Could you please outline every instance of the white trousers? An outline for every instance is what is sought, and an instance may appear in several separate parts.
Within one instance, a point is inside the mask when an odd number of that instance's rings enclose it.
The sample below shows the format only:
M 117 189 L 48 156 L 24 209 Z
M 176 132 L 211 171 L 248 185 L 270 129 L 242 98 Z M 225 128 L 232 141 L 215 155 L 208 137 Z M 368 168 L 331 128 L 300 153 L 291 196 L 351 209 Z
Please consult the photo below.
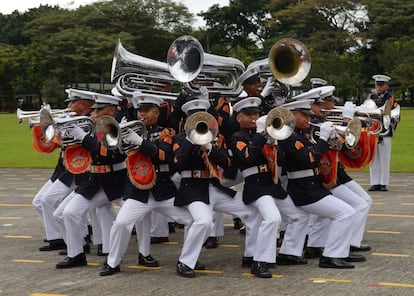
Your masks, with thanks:
M 151 228 L 150 235 L 152 237 L 168 237 L 169 235 L 169 230 L 168 221 L 169 223 L 168 217 L 158 212 L 154 211 L 150 214 L 151 220 L 151 225 L 150 230 Z
M 349 256 L 350 243 L 353 232 L 348 230 L 352 229 L 354 219 L 355 211 L 351 206 L 333 195 L 328 195 L 318 201 L 308 205 L 300 206 L 300 208 L 307 212 L 318 216 L 322 218 L 327 218 L 331 220 L 330 226 L 327 230 L 327 237 L 323 254 L 323 256 L 335 258 L 345 258 Z
M 51 179 L 50 179 L 46 182 L 45 182 L 39 190 L 34 197 L 32 201 L 32 205 L 37 213 L 42 223 L 42 225 L 44 225 L 43 212 L 41 204 L 41 201 L 43 198 L 48 189 L 53 183 Z
M 190 214 L 185 208 L 175 207 L 173 198 L 162 201 L 156 201 L 151 193 L 148 202 L 144 203 L 130 198 L 125 201 L 121 208 L 115 221 L 112 226 L 110 233 L 110 248 L 107 262 L 111 267 L 115 267 L 119 265 L 127 250 L 131 235 L 132 228 L 136 223 L 137 231 L 137 237 L 139 245 L 139 251 L 145 256 L 150 255 L 150 225 L 151 221 L 150 216 L 152 211 L 155 211 L 172 218 L 179 223 L 186 225 L 191 225 L 193 219 Z M 145 243 L 140 243 L 144 241 L 145 239 Z
M 58 239 L 62 239 L 62 235 L 60 232 L 53 215 L 54 212 L 65 198 L 74 190 L 75 186 L 76 186 L 74 181 L 69 187 L 59 180 L 55 180 L 48 189 L 41 200 L 41 204 L 44 224 L 47 239 L 50 240 Z
M 87 213 L 94 209 L 98 208 L 102 213 L 97 213 L 98 220 L 105 216 L 106 221 L 100 221 L 101 228 L 102 234 L 103 251 L 105 246 L 109 241 L 109 231 L 103 230 L 109 228 L 108 225 L 111 225 L 115 219 L 115 213 L 110 202 L 102 188 L 101 188 L 91 200 L 86 199 L 81 195 L 75 192 L 73 192 L 63 201 L 55 212 L 54 217 L 56 220 L 62 233 L 67 246 L 68 257 L 74 257 L 83 252 L 83 247 L 85 243 L 84 238 L 84 232 L 83 228 L 87 217 Z
M 377 145 L 373 161 L 370 165 L 370 181 L 371 185 L 389 185 L 390 171 L 391 149 L 391 143 L 392 137 L 383 137 L 383 141 Z
M 302 256 L 305 239 L 308 232 L 308 225 L 309 213 L 305 211 L 299 207 L 295 206 L 289 194 L 285 199 L 274 199 L 281 214 L 283 223 L 285 224 L 285 232 L 282 244 L 279 253 L 287 255 Z

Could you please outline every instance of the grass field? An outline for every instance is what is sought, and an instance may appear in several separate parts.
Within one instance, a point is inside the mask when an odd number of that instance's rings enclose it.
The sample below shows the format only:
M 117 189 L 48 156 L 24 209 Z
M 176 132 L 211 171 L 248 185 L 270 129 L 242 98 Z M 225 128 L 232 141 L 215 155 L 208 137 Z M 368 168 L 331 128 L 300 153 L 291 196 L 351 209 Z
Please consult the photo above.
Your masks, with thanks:
M 31 134 L 26 121 L 21 125 L 18 124 L 16 114 L 0 114 L 0 140 L 1 138 L 0 151 L 1 159 L 0 164 L 0 168 L 54 168 L 58 158 L 58 150 L 50 154 L 43 154 L 35 151 L 32 146 L 31 139 Z M 391 172 L 414 172 L 414 108 L 402 109 L 401 114 L 402 119 L 395 133 L 392 144 Z M 366 167 L 364 170 L 368 170 Z

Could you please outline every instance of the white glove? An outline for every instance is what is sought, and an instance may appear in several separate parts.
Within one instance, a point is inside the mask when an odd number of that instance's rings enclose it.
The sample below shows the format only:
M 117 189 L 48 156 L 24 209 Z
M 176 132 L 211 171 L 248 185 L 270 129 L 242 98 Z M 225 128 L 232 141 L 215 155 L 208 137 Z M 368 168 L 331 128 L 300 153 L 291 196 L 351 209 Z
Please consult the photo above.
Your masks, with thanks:
M 274 77 L 269 77 L 261 93 L 260 94 L 261 97 L 264 98 L 271 94 L 272 92 L 275 88 L 275 82 Z
M 128 129 L 128 133 L 124 139 L 124 142 L 128 144 L 132 144 L 140 146 L 142 144 L 143 140 L 144 139 L 131 129 Z
M 324 141 L 327 142 L 328 139 L 332 137 L 330 136 L 333 134 L 335 134 L 335 129 L 334 131 L 333 123 L 329 121 L 325 121 L 327 122 L 323 122 L 320 126 L 320 133 L 319 138 Z
M 353 102 L 347 101 L 344 106 L 342 113 L 343 118 L 353 119 L 355 114 L 356 109 L 356 105 Z
M 76 125 L 73 125 L 69 132 L 73 137 L 76 140 L 83 141 L 84 137 L 88 134 L 82 128 Z
M 202 146 L 203 148 L 207 153 L 209 155 L 212 150 L 212 143 L 208 143 Z
M 209 101 L 209 95 L 208 90 L 206 86 L 201 86 L 199 89 L 200 94 L 199 94 L 198 98 L 204 100 Z
M 267 117 L 267 115 L 262 115 L 264 116 L 259 117 L 257 121 L 256 122 L 256 133 L 263 133 L 265 130 L 265 125 Z

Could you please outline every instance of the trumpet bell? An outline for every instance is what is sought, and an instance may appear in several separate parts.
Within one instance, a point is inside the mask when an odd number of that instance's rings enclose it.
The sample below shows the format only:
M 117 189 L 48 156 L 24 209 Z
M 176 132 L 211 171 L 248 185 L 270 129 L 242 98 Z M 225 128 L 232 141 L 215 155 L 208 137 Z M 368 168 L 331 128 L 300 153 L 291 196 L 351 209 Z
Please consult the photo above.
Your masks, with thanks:
M 357 144 L 360 137 L 362 126 L 360 119 L 356 117 L 354 117 L 348 124 L 345 128 L 343 133 L 344 141 L 345 146 L 349 149 L 353 148 Z M 341 130 L 341 126 L 338 126 L 337 129 L 339 131 Z
M 291 38 L 284 38 L 275 43 L 272 47 L 269 53 L 269 64 L 271 71 L 276 79 L 282 83 L 289 85 L 293 85 L 301 82 L 308 74 L 311 68 L 311 57 L 305 45 L 298 40 Z
M 266 119 L 265 128 L 266 132 L 272 139 L 277 140 L 283 140 L 289 137 L 292 133 L 295 127 L 295 119 L 293 113 L 289 110 L 285 108 L 280 107 L 276 107 L 271 110 L 268 114 Z
M 212 142 L 217 137 L 218 131 L 218 124 L 215 118 L 210 114 L 206 112 L 197 112 L 187 117 L 184 128 L 187 137 L 195 144 L 200 145 L 204 145 Z
M 98 118 L 96 122 L 96 126 L 95 126 L 97 136 L 102 135 L 102 143 L 106 148 L 110 150 L 114 150 L 118 148 L 122 140 L 119 125 L 113 117 L 109 116 L 103 116 Z
M 43 107 L 40 111 L 40 115 L 39 124 L 46 142 L 48 142 L 52 141 L 55 136 L 57 132 L 54 125 L 54 121 L 52 115 L 48 109 Z
M 199 41 L 195 38 L 189 35 L 186 35 L 179 37 L 173 41 L 168 50 L 167 58 L 167 62 L 169 69 L 169 71 L 174 78 L 183 83 L 192 81 L 200 72 L 203 66 L 204 62 L 204 51 Z

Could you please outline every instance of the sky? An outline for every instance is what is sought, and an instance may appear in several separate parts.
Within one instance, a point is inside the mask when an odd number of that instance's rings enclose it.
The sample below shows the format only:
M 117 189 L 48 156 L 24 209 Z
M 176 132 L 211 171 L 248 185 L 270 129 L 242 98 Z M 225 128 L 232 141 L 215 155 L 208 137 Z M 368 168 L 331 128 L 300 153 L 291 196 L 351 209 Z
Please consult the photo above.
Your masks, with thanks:
M 22 12 L 26 11 L 31 8 L 35 8 L 41 5 L 58 5 L 63 8 L 76 8 L 80 6 L 97 1 L 95 0 L 1 0 L 0 7 L 0 13 L 5 14 L 9 14 L 16 10 Z M 215 4 L 219 4 L 220 6 L 224 6 L 229 4 L 229 0 L 174 0 L 175 2 L 184 4 L 189 10 L 191 12 L 195 14 L 201 11 L 207 11 L 209 7 Z M 196 22 L 195 27 L 201 26 L 204 24 L 200 18 L 196 18 Z

